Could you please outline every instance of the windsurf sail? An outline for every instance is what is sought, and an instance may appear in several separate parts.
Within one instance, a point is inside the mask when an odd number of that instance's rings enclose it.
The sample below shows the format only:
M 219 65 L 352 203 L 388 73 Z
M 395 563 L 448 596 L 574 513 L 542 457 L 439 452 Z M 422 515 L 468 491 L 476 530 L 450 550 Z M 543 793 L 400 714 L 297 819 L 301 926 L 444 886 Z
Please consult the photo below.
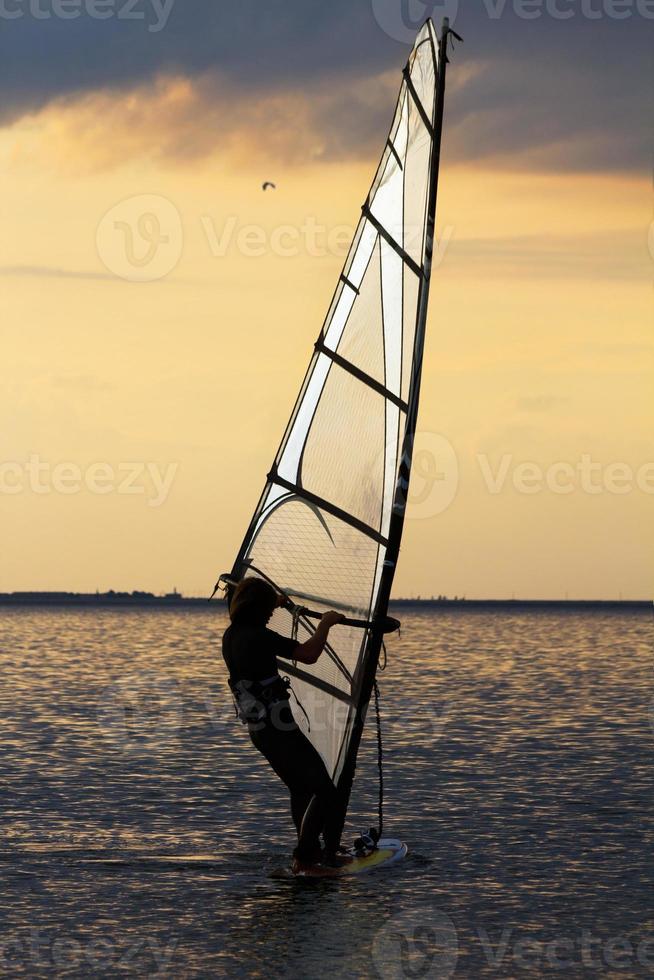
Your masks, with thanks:
M 276 610 L 270 628 L 305 641 L 315 628 L 315 614 L 334 608 L 344 614 L 347 622 L 332 629 L 327 648 L 315 666 L 281 664 L 308 718 L 298 711 L 296 719 L 320 753 L 339 792 L 344 820 L 366 711 L 371 696 L 384 633 L 394 626 L 387 613 L 403 526 L 417 416 L 432 257 L 449 26 L 446 20 L 439 40 L 429 19 L 420 31 L 405 68 L 391 129 L 347 258 L 290 419 L 258 505 L 227 581 L 232 584 L 247 576 L 262 576 L 288 597 L 287 607 Z

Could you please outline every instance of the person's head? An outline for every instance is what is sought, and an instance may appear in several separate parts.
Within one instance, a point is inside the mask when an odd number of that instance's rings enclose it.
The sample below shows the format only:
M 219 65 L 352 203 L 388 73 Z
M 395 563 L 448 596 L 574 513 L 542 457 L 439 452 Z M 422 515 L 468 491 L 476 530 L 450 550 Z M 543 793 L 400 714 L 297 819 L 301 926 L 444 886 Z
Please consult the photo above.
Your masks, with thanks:
M 238 585 L 234 591 L 229 604 L 229 612 L 232 623 L 255 626 L 265 626 L 268 622 L 279 603 L 279 598 L 275 590 L 263 579 L 252 577 L 245 577 Z

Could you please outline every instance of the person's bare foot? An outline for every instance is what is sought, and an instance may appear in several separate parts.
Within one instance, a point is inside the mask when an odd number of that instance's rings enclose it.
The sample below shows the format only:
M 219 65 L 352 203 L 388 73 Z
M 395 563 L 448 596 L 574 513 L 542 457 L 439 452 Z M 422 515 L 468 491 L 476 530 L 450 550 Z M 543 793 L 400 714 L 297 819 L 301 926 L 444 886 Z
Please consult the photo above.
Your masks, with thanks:
M 319 846 L 311 851 L 306 851 L 296 848 L 293 853 L 292 870 L 292 874 L 300 874 L 307 871 L 321 863 L 323 855 L 322 849 Z
M 315 866 L 315 864 L 309 863 L 303 861 L 297 857 L 294 857 L 292 861 L 291 870 L 293 875 L 300 875 L 309 871 Z
M 324 849 L 322 854 L 321 863 L 322 864 L 328 867 L 338 868 L 350 861 L 352 857 L 351 853 L 346 848 L 340 847 L 338 849 L 332 850 Z

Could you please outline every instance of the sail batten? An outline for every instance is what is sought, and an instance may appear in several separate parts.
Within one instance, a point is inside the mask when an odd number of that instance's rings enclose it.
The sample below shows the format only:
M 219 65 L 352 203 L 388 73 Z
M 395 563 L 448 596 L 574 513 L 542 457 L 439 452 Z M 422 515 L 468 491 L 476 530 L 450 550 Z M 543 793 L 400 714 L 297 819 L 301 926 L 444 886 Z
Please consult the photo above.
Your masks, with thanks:
M 391 233 L 387 230 L 371 211 L 370 207 L 366 204 L 362 208 L 364 216 L 386 242 L 391 247 L 418 278 L 424 276 L 424 271 L 395 239 Z
M 403 166 L 402 161 L 394 145 L 393 141 L 389 137 L 387 144 L 397 163 L 400 169 L 403 170 Z
M 366 524 L 354 515 L 343 510 L 333 503 L 311 492 L 299 484 L 295 484 L 273 472 L 271 476 L 271 482 L 289 491 L 295 496 L 336 517 L 380 544 L 385 545 L 389 542 L 377 529 Z
M 342 273 L 339 280 L 349 287 L 355 294 L 359 295 L 359 289 L 343 274 Z
M 385 398 L 392 402 L 404 412 L 408 412 L 408 404 L 392 391 L 379 382 L 374 378 L 363 371 L 350 361 L 343 357 L 335 351 L 328 347 L 323 342 L 319 341 L 315 344 L 316 350 L 324 354 L 332 360 L 340 367 L 347 371 L 363 383 Z
M 291 664 L 280 659 L 278 662 L 281 670 L 293 677 L 304 682 L 309 686 L 322 691 L 342 703 L 352 706 L 354 703 L 354 699 L 352 695 L 347 693 L 302 669 L 295 664 Z
M 434 128 L 420 99 L 412 80 L 408 65 L 403 71 L 404 76 L 407 84 L 408 90 L 420 115 L 424 125 L 432 139 L 434 138 Z
M 311 721 L 310 729 L 298 711 L 295 718 L 321 754 L 346 807 L 362 725 L 362 712 L 369 698 L 387 616 L 390 585 L 396 564 L 416 419 L 431 256 L 442 107 L 445 61 L 431 21 L 425 22 L 405 68 L 387 140 L 294 409 L 231 575 L 235 581 L 247 574 L 261 574 L 295 601 L 310 596 L 312 616 L 330 609 L 347 610 L 348 621 L 331 631 L 329 651 L 315 664 L 289 667 L 294 689 Z M 280 632 L 306 640 L 314 628 L 309 617 L 279 608 L 270 625 Z

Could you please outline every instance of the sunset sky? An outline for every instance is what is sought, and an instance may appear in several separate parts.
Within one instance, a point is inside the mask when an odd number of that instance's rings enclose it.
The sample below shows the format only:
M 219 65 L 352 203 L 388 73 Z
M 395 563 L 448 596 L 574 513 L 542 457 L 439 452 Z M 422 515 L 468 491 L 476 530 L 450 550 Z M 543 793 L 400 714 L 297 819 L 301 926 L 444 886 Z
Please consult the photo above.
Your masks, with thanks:
M 401 3 L 396 0 L 143 3 L 122 17 L 123 0 L 109 1 L 98 20 L 91 4 L 69 0 L 67 19 L 47 0 L 31 6 L 17 1 L 0 15 L 1 129 L 0 329 L 3 367 L 0 493 L 3 533 L 0 591 L 139 589 L 205 594 L 234 558 L 298 390 L 384 143 L 410 42 L 424 16 L 448 13 L 465 41 L 450 57 L 437 228 L 439 251 L 433 278 L 415 479 L 395 595 L 464 594 L 471 597 L 649 598 L 654 570 L 654 378 L 651 129 L 654 4 L 588 0 L 584 3 Z

